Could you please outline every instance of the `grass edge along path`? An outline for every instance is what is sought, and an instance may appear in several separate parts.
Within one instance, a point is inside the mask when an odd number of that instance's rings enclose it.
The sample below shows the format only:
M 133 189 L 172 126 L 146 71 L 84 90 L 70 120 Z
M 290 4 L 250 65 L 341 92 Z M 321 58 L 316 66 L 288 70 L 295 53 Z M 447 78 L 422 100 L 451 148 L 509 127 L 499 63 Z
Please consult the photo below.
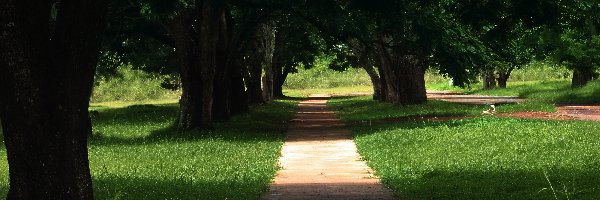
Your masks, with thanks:
M 89 149 L 90 166 L 93 182 L 95 199 L 200 199 L 204 198 L 225 199 L 257 199 L 266 189 L 278 169 L 277 160 L 279 156 L 287 121 L 294 116 L 298 100 L 278 100 L 264 105 L 252 107 L 250 113 L 234 117 L 228 122 L 215 123 L 215 130 L 195 131 L 179 134 L 172 126 L 177 115 L 177 104 L 142 105 L 118 106 L 114 108 L 107 104 L 97 109 L 97 113 L 92 114 L 94 134 L 90 140 Z M 0 197 L 5 197 L 8 189 L 8 169 L 5 150 L 1 148 L 0 153 Z
M 360 158 L 353 140 L 348 131 L 343 129 L 344 125 L 327 107 L 326 103 L 330 96 L 326 95 L 311 95 L 309 99 L 299 103 L 299 108 L 295 118 L 288 129 L 280 160 L 281 168 L 270 186 L 270 190 L 263 195 L 262 199 L 362 199 L 393 199 L 392 192 L 381 184 L 377 178 L 373 176 L 372 171 Z
M 360 153 L 385 184 L 393 189 L 398 197 L 407 199 L 600 199 L 600 151 L 597 147 L 600 143 L 600 128 L 598 123 L 573 121 L 531 120 L 489 117 L 479 117 L 481 110 L 476 106 L 464 107 L 462 111 L 439 102 L 429 103 L 425 105 L 398 107 L 376 102 L 364 97 L 340 97 L 332 100 L 330 104 L 338 110 L 337 114 L 349 124 Z M 445 121 L 447 122 L 421 120 L 373 122 L 401 116 L 430 115 L 439 115 L 443 113 L 472 115 L 476 118 Z

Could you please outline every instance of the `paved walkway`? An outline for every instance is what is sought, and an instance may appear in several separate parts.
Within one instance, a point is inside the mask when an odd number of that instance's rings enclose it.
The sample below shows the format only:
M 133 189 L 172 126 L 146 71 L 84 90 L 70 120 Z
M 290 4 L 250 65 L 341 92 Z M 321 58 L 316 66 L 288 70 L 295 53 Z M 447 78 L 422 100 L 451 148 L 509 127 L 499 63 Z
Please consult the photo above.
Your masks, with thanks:
M 392 192 L 381 184 L 377 178 L 373 176 L 372 171 L 360 157 L 352 138 L 348 130 L 343 129 L 344 125 L 342 121 L 336 118 L 335 114 L 326 108 L 326 101 L 331 97 L 324 95 L 313 95 L 308 100 L 300 102 L 298 112 L 295 119 L 290 124 L 282 150 L 282 155 L 279 161 L 282 168 L 269 187 L 269 191 L 261 199 L 384 199 L 393 199 Z

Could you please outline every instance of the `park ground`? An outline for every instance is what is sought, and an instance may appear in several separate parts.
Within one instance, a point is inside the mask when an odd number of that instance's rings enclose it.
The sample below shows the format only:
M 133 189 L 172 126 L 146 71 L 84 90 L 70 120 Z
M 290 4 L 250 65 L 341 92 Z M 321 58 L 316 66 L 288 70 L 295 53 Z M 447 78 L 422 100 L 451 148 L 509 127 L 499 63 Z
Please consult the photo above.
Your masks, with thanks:
M 529 119 L 481 115 L 488 105 L 467 105 L 433 100 L 423 105 L 401 107 L 374 101 L 368 96 L 336 96 L 327 103 L 345 123 L 352 133 L 359 152 L 385 186 L 391 188 L 398 199 L 600 199 L 600 121 Z M 314 93 L 342 94 L 371 92 L 368 77 L 358 69 L 340 73 L 317 68 L 292 75 L 286 84 L 286 95 L 292 97 L 253 107 L 248 114 L 234 117 L 231 121 L 216 123 L 214 129 L 179 133 L 173 126 L 177 113 L 177 92 L 152 90 L 145 87 L 113 87 L 119 84 L 118 80 L 103 82 L 97 86 L 90 109 L 93 122 L 93 134 L 90 140 L 89 155 L 94 187 L 94 194 L 97 199 L 195 199 L 207 197 L 214 199 L 257 199 L 265 192 L 279 167 L 277 163 L 288 121 L 292 119 L 299 101 Z M 501 105 L 497 107 L 498 115 L 517 112 L 555 112 L 558 103 L 576 103 L 589 104 L 600 103 L 600 81 L 594 81 L 584 88 L 571 90 L 568 80 L 543 77 L 533 80 L 518 76 L 518 71 L 506 89 L 480 90 L 477 84 L 468 89 L 450 87 L 443 77 L 428 76 L 428 90 L 448 90 L 470 94 L 517 96 L 526 99 L 525 103 Z M 8 170 L 5 148 L 0 148 L 0 197 L 4 197 L 8 189 Z M 152 81 L 121 80 L 130 84 L 151 85 Z

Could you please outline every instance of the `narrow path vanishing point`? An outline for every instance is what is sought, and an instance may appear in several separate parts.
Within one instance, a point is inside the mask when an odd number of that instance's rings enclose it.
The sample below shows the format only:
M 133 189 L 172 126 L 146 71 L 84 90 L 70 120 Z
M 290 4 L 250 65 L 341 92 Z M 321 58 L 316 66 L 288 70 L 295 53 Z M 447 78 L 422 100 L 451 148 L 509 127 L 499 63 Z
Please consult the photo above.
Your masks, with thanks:
M 382 185 L 365 162 L 361 160 L 349 131 L 343 129 L 344 123 L 335 116 L 334 112 L 327 110 L 326 103 L 330 96 L 324 95 L 312 95 L 308 100 L 300 102 L 296 117 L 289 126 L 279 162 L 282 167 L 269 187 L 269 191 L 263 195 L 261 199 L 393 199 L 391 191 Z

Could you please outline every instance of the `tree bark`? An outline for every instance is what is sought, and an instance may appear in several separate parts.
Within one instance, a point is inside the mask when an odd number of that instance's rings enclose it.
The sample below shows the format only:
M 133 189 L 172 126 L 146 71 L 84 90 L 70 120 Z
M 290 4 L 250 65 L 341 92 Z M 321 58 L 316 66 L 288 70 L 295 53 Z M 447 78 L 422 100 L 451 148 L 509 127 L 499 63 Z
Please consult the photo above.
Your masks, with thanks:
M 176 47 L 177 58 L 180 63 L 180 70 L 182 81 L 182 96 L 180 102 L 180 108 L 179 127 L 181 130 L 202 129 L 211 128 L 213 119 L 213 110 L 215 78 L 218 65 L 218 46 L 225 20 L 225 3 L 213 1 L 203 1 L 195 8 L 181 13 L 179 17 L 174 20 L 174 29 L 173 34 Z
M 227 20 L 223 14 L 220 25 L 219 30 L 219 38 L 217 46 L 217 55 L 216 53 L 217 64 L 214 84 L 213 97 L 214 99 L 212 109 L 213 120 L 225 121 L 229 119 L 231 115 L 230 104 L 231 104 L 229 96 L 230 89 L 229 88 L 230 84 L 229 83 L 228 74 L 230 66 L 228 59 L 229 36 Z
M 230 109 L 231 115 L 241 114 L 249 111 L 248 99 L 248 95 L 245 88 L 242 72 L 243 70 L 242 66 L 239 60 L 233 60 L 229 68 L 228 76 L 227 76 L 229 87 L 229 91 L 228 96 L 230 105 Z
M 188 11 L 181 14 L 173 20 L 174 22 L 171 31 L 176 50 L 177 63 L 179 67 L 182 84 L 182 94 L 180 100 L 180 109 L 179 113 L 178 126 L 180 130 L 190 130 L 196 128 L 201 127 L 201 119 L 203 115 L 201 105 L 202 99 L 201 95 L 202 91 L 200 79 L 200 67 L 197 60 L 195 59 L 198 52 L 197 45 L 195 45 L 198 41 L 192 28 L 192 24 L 195 16 L 194 11 Z
M 425 68 L 423 64 L 424 58 L 413 55 L 404 55 L 397 50 L 387 47 L 387 45 L 380 45 L 378 51 L 380 67 L 381 77 L 384 77 L 387 87 L 386 101 L 392 103 L 402 105 L 408 105 L 425 103 L 427 99 L 426 95 L 424 75 L 425 73 Z
M 508 79 L 510 78 L 511 73 L 513 69 L 511 67 L 510 69 L 504 70 L 499 70 L 498 73 L 498 77 L 496 78 L 497 82 L 499 88 L 506 88 Z
M 255 62 L 251 62 L 248 66 L 247 69 L 247 73 L 245 73 L 245 80 L 247 88 L 249 103 L 252 104 L 261 104 L 265 102 L 262 95 L 261 81 L 262 69 L 261 65 L 260 65 Z
M 253 39 L 252 40 L 249 51 L 249 58 L 247 59 L 248 69 L 248 73 L 246 77 L 246 84 L 247 82 L 249 100 L 251 104 L 260 104 L 273 99 L 273 72 L 271 63 L 272 61 L 275 39 L 273 28 L 269 21 L 258 26 Z M 264 68 L 265 74 L 263 78 L 262 74 Z
M 574 69 L 573 73 L 572 82 L 572 88 L 579 88 L 584 86 L 590 81 L 594 79 L 595 73 L 591 68 L 583 68 L 581 69 Z
M 376 67 L 379 75 L 380 83 L 380 96 L 378 100 L 384 102 L 388 99 L 388 87 L 389 87 L 387 83 L 386 76 L 384 73 L 381 61 L 379 60 L 381 59 L 377 59 L 375 60 L 376 64 Z
M 486 89 L 494 89 L 496 86 L 496 79 L 494 73 L 494 69 L 493 67 L 490 67 L 486 68 L 482 76 L 483 82 L 483 88 Z
M 262 56 L 262 64 L 264 68 L 265 73 L 264 73 L 262 85 L 263 89 L 263 99 L 268 102 L 273 100 L 274 71 L 273 70 L 273 54 L 275 46 L 275 29 L 273 22 L 269 21 L 261 25 L 259 29 L 260 43 L 260 47 L 264 50 L 260 51 L 263 55 Z
M 381 91 L 382 86 L 381 81 L 379 76 L 375 70 L 373 66 L 369 65 L 363 65 L 363 67 L 369 76 L 371 80 L 373 87 L 374 92 L 373 95 L 373 100 L 382 100 L 382 89 Z
M 290 72 L 289 71 L 289 67 L 283 67 L 279 64 L 275 64 L 274 67 L 274 79 L 273 94 L 275 98 L 281 98 L 286 96 L 283 93 L 283 86 Z
M 88 115 L 89 100 L 92 90 L 94 74 L 100 48 L 100 33 L 104 25 L 107 2 L 86 0 L 76 1 L 61 1 L 57 6 L 58 11 L 55 18 L 50 14 L 52 1 L 42 2 L 9 0 L 0 5 L 0 61 L 0 103 L 0 115 L 9 166 L 10 186 L 7 199 L 93 199 L 93 194 L 87 148 L 87 138 L 91 131 L 91 122 Z

